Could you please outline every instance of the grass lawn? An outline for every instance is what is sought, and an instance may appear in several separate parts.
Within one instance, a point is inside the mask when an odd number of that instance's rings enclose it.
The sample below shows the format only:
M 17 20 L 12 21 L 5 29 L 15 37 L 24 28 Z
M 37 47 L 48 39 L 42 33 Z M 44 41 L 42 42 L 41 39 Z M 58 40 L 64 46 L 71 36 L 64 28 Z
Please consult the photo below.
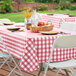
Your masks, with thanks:
M 76 15 L 76 11 L 72 11 L 66 10 L 67 11 L 59 10 L 54 10 L 52 11 L 40 12 L 41 13 L 53 14 L 65 14 Z
M 4 14 L 0 14 L 0 19 L 3 18 L 7 18 L 11 20 L 11 21 L 18 22 L 24 22 L 25 16 L 23 12 L 21 13 L 12 13 Z
M 23 12 L 21 13 L 14 13 L 4 14 L 0 14 L 0 19 L 5 18 L 7 18 L 11 20 L 11 21 L 18 22 L 24 22 L 25 16 Z M 67 11 L 55 10 L 56 11 L 52 11 L 40 12 L 38 13 L 42 13 L 53 14 L 66 14 L 64 13 L 72 15 L 76 15 L 76 11 Z

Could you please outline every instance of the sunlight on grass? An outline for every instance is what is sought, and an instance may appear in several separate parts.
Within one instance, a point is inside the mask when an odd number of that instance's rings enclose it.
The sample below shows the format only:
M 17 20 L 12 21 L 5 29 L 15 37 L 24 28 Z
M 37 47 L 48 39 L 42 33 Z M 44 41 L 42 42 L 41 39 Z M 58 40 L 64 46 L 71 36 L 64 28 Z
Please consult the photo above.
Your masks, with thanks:
M 23 12 L 19 13 L 12 13 L 4 14 L 0 14 L 0 19 L 5 18 L 7 18 L 11 20 L 11 21 L 18 22 L 24 22 L 25 16 Z M 76 15 L 76 11 L 67 11 L 69 10 L 64 11 L 60 10 L 52 10 L 54 11 L 50 11 L 38 12 L 40 13 L 53 14 L 65 14 Z
M 66 10 L 67 11 L 61 10 L 52 10 L 54 11 L 49 11 L 41 12 L 39 13 L 43 13 L 54 14 L 65 14 L 76 15 L 76 11 L 72 11 Z
M 7 18 L 11 20 L 11 21 L 20 22 L 24 22 L 25 17 L 24 14 L 25 13 L 11 13 L 9 14 L 0 14 L 0 18 Z

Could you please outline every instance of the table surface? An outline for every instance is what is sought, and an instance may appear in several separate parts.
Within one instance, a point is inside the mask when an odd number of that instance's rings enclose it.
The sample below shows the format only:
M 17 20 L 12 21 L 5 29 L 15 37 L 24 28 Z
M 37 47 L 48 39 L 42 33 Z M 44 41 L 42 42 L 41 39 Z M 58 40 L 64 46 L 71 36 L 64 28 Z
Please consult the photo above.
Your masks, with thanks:
M 24 70 L 28 72 L 32 72 L 38 69 L 39 67 L 39 63 L 45 62 L 48 61 L 49 56 L 51 52 L 51 48 L 53 44 L 54 40 L 60 36 L 62 36 L 61 34 L 53 35 L 43 35 L 40 33 L 32 33 L 31 31 L 27 31 L 27 30 L 24 32 L 11 32 L 6 29 L 7 26 L 3 26 L 1 27 L 0 28 L 0 33 L 2 36 L 5 42 L 5 43 L 12 55 L 16 57 L 21 60 L 20 67 Z M 53 53 L 53 57 L 51 61 L 61 61 L 69 59 L 74 58 L 76 57 L 76 53 L 74 48 L 72 49 L 55 49 Z M 4 48 L 2 47 L 2 43 L 0 46 L 3 50 Z M 6 51 L 3 51 L 2 49 L 2 51 L 6 53 Z M 71 33 L 74 34 L 76 33 Z
M 28 72 L 32 72 L 38 69 L 39 67 L 39 63 L 46 62 L 48 61 L 49 56 L 51 52 L 51 48 L 53 44 L 54 40 L 60 36 L 62 36 L 61 34 L 53 35 L 43 35 L 39 33 L 33 33 L 29 31 L 26 30 L 25 32 L 11 32 L 6 29 L 9 26 L 0 26 L 0 33 L 2 36 L 6 45 L 8 48 L 11 54 L 21 60 L 20 67 L 24 70 Z M 76 56 L 75 48 L 71 49 L 55 49 L 53 53 L 53 57 L 52 57 L 51 61 L 61 61 L 73 58 L 75 58 Z M 48 22 L 53 24 L 54 26 L 55 27 L 59 29 L 62 23 L 67 22 L 76 22 L 76 17 L 59 17 L 55 16 L 43 15 L 42 17 L 45 22 L 47 22 L 48 20 Z M 6 49 L 5 51 L 3 50 L 6 48 L 3 47 L 1 41 L 0 44 L 1 50 L 5 53 L 7 53 Z M 76 34 L 75 32 L 66 31 L 62 30 L 65 32 L 69 32 L 73 34 Z M 60 31 L 62 31 L 61 29 Z

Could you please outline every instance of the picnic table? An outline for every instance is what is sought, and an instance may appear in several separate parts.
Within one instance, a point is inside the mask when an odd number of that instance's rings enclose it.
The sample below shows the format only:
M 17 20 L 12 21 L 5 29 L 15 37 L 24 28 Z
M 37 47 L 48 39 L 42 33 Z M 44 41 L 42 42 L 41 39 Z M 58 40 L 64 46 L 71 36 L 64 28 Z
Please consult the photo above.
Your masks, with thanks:
M 55 39 L 61 36 L 62 36 L 62 34 L 52 35 L 43 35 L 40 33 L 34 33 L 28 30 L 27 30 L 23 32 L 12 32 L 8 30 L 7 30 L 6 26 L 2 26 L 1 28 L 0 26 L 0 35 L 2 35 L 3 39 L 11 54 L 17 58 L 21 60 L 20 65 L 20 67 L 24 70 L 28 72 L 32 72 L 38 69 L 39 68 L 39 64 L 45 62 L 47 62 L 50 54 L 51 52 L 51 48 Z M 53 53 L 53 56 L 51 61 L 53 62 L 54 61 L 63 61 L 68 59 L 75 58 L 76 56 L 76 51 L 75 51 L 76 49 L 75 48 L 71 48 L 69 49 L 55 49 Z M 7 52 L 6 50 L 3 49 L 5 49 L 2 45 L 0 41 L 0 48 L 1 46 L 0 50 L 4 52 L 4 53 L 8 53 Z
M 11 54 L 15 57 L 21 60 L 20 65 L 20 67 L 24 70 L 28 72 L 32 72 L 38 69 L 39 68 L 39 64 L 45 62 L 47 62 L 51 52 L 51 48 L 55 39 L 61 36 L 62 36 L 62 34 L 52 35 L 43 35 L 40 33 L 34 33 L 28 30 L 25 30 L 20 32 L 16 32 L 7 30 L 7 26 L 0 26 L 0 35 L 2 35 L 3 39 Z M 76 51 L 75 51 L 76 49 L 74 48 L 69 48 L 71 49 L 67 48 L 69 49 L 55 49 L 53 53 L 53 56 L 51 61 L 53 62 L 54 61 L 62 61 L 67 60 L 72 58 L 76 58 Z M 59 17 L 44 15 L 42 15 L 43 20 L 46 21 L 50 22 L 51 24 L 51 21 L 54 26 L 54 28 L 58 28 L 59 29 L 62 23 L 67 22 L 65 21 L 70 22 L 76 22 L 76 17 Z M 0 43 L 0 48 L 1 46 L 0 50 L 5 53 L 7 53 L 7 52 L 3 46 L 1 42 Z

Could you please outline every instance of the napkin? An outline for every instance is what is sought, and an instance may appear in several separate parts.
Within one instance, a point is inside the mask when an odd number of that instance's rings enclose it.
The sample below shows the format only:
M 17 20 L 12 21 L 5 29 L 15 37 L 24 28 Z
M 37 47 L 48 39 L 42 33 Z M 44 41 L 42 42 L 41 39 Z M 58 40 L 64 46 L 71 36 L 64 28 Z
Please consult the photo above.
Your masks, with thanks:
M 34 26 L 34 25 L 37 26 L 38 25 L 38 21 L 41 20 L 42 20 L 42 18 L 40 14 L 35 11 L 37 10 L 34 10 L 34 13 L 32 17 L 31 16 L 31 21 L 33 25 L 32 26 Z
M 4 24 L 0 23 L 0 27 L 1 26 Z

